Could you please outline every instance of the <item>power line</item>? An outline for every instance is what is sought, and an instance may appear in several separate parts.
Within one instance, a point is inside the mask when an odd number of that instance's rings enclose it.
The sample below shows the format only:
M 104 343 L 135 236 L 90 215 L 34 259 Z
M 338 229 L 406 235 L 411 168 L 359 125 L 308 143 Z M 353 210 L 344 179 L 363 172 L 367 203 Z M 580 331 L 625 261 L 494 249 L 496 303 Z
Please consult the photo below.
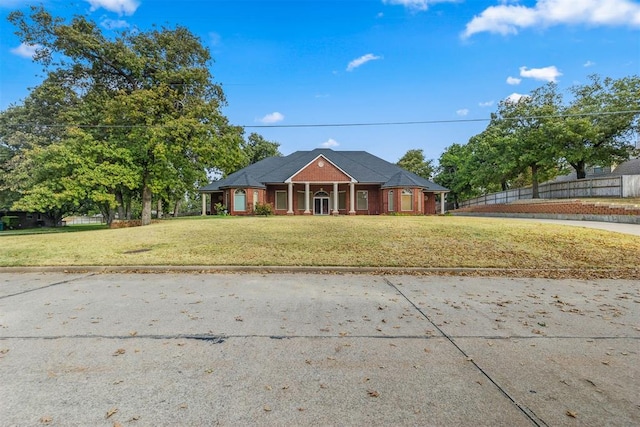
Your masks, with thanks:
M 470 119 L 463 119 L 408 121 L 382 122 L 366 122 L 332 123 L 265 125 L 229 125 L 251 129 L 286 128 L 314 128 L 337 127 L 356 127 L 379 126 L 396 126 L 419 125 L 444 124 L 459 123 L 484 122 L 489 122 L 493 118 L 474 118 Z M 74 127 L 78 128 L 119 129 L 160 128 L 170 128 L 175 126 L 165 124 L 153 125 L 109 125 L 97 124 L 93 125 L 77 124 L 52 124 L 32 123 L 28 123 L 6 124 L 10 127 L 30 127 L 53 128 L 67 128 Z M 550 115 L 536 116 L 530 116 L 502 117 L 500 120 L 512 121 L 517 120 L 524 120 L 585 117 L 606 116 L 624 114 L 640 114 L 640 110 L 623 110 L 621 111 L 582 113 Z

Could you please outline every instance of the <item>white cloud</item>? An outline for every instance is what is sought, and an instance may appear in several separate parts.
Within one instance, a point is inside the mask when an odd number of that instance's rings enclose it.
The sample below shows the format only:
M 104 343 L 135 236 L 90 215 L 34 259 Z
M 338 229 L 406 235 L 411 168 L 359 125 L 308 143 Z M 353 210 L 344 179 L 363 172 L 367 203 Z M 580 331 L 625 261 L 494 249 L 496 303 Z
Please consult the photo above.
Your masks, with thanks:
M 546 27 L 558 25 L 577 25 L 581 24 L 593 26 L 627 26 L 640 28 L 640 4 L 630 0 L 537 0 L 535 6 L 531 7 L 515 4 L 504 4 L 490 7 L 484 10 L 481 14 L 474 17 L 467 25 L 462 37 L 467 38 L 477 33 L 486 32 L 504 35 L 517 34 L 519 30 L 532 27 Z
M 529 69 L 524 66 L 520 68 L 520 77 L 532 78 L 536 80 L 551 82 L 556 82 L 558 77 L 563 74 L 554 66 L 550 66 L 542 68 L 536 68 Z
M 456 114 L 459 116 L 467 116 L 469 113 L 469 109 L 460 109 L 456 111 Z
M 493 99 L 492 101 L 480 102 L 478 105 L 481 107 L 491 107 L 494 103 Z
M 530 96 L 526 95 L 517 93 L 513 93 L 506 98 L 505 99 L 506 102 L 515 103 L 519 102 L 521 98 L 527 98 Z
M 327 140 L 327 141 L 320 144 L 320 147 L 325 148 L 331 148 L 336 147 L 340 145 L 338 142 L 331 138 Z
M 353 60 L 349 63 L 346 69 L 346 71 L 353 71 L 353 70 L 370 61 L 382 59 L 382 57 L 369 53 Z
M 596 65 L 596 63 L 589 60 L 585 62 L 583 65 L 585 68 L 591 67 Z
M 129 27 L 129 23 L 123 20 L 102 19 L 101 24 L 104 28 L 112 30 L 115 29 L 127 28 Z
M 11 49 L 10 52 L 18 56 L 26 58 L 33 58 L 36 52 L 41 46 L 37 44 L 35 45 L 30 45 L 25 43 L 21 43 L 18 47 Z
M 120 15 L 133 15 L 139 6 L 140 2 L 136 0 L 86 0 L 91 6 L 90 11 L 95 11 L 101 8 L 116 13 Z
M 506 80 L 506 83 L 510 85 L 517 85 L 521 83 L 521 79 L 514 77 L 509 76 Z
M 456 2 L 459 0 L 383 0 L 383 4 L 401 5 L 411 10 L 418 11 L 426 11 L 431 4 L 441 3 L 448 2 Z
M 284 120 L 284 115 L 278 112 L 274 112 L 266 115 L 261 119 L 259 121 L 265 124 L 271 124 L 279 122 L 283 120 Z

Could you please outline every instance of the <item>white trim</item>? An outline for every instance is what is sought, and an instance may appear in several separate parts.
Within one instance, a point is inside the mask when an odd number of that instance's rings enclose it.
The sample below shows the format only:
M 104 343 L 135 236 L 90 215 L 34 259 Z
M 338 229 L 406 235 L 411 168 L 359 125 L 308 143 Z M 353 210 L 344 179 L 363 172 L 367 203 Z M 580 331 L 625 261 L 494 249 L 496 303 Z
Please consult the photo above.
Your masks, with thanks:
M 292 215 L 294 214 L 293 209 L 293 183 L 289 182 L 288 185 L 288 190 L 287 188 L 288 193 L 287 204 L 288 204 L 287 215 Z
M 284 183 L 291 183 L 293 178 L 294 177 L 315 162 L 320 158 L 324 159 L 326 161 L 348 177 L 351 181 L 343 181 L 348 182 L 357 183 L 358 181 L 346 172 L 324 156 L 324 155 L 320 154 L 315 158 L 300 169 L 294 173 L 294 174 L 284 181 Z M 320 181 L 316 183 L 325 183 L 329 181 Z M 307 181 L 310 183 L 315 183 L 317 182 L 311 181 Z

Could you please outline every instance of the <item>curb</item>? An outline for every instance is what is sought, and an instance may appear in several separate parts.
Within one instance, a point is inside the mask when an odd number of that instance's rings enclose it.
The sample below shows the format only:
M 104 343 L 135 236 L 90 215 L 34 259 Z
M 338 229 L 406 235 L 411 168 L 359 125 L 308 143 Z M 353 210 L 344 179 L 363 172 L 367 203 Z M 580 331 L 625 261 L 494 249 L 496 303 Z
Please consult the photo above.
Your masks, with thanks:
M 640 215 L 602 215 L 580 214 L 555 214 L 533 213 L 513 213 L 491 212 L 459 212 L 451 211 L 450 213 L 454 216 L 488 217 L 507 218 L 547 219 L 561 220 L 590 221 L 615 223 L 630 224 L 640 224 Z
M 74 274 L 86 273 L 99 274 L 159 274 L 163 273 L 186 274 L 218 274 L 222 273 L 235 274 L 317 274 L 340 275 L 348 274 L 439 276 L 503 277 L 536 278 L 573 278 L 596 279 L 603 278 L 640 279 L 640 268 L 596 269 L 545 269 L 523 268 L 518 269 L 502 268 L 435 268 L 413 267 L 353 267 L 331 266 L 213 266 L 197 265 L 187 266 L 153 265 L 149 266 L 139 265 L 129 266 L 45 266 L 23 267 L 0 267 L 0 273 L 11 273 L 15 274 L 32 273 L 51 273 Z

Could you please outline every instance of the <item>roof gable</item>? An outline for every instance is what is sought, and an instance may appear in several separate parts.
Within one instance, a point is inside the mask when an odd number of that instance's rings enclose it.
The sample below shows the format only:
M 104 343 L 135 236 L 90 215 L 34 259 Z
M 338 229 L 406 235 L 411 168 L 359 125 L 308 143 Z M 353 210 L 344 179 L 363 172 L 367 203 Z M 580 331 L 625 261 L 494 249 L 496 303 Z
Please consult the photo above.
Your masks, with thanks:
M 287 182 L 325 182 L 329 181 L 342 182 L 357 182 L 356 180 L 326 157 L 321 154 L 316 157 L 293 175 L 284 181 Z

